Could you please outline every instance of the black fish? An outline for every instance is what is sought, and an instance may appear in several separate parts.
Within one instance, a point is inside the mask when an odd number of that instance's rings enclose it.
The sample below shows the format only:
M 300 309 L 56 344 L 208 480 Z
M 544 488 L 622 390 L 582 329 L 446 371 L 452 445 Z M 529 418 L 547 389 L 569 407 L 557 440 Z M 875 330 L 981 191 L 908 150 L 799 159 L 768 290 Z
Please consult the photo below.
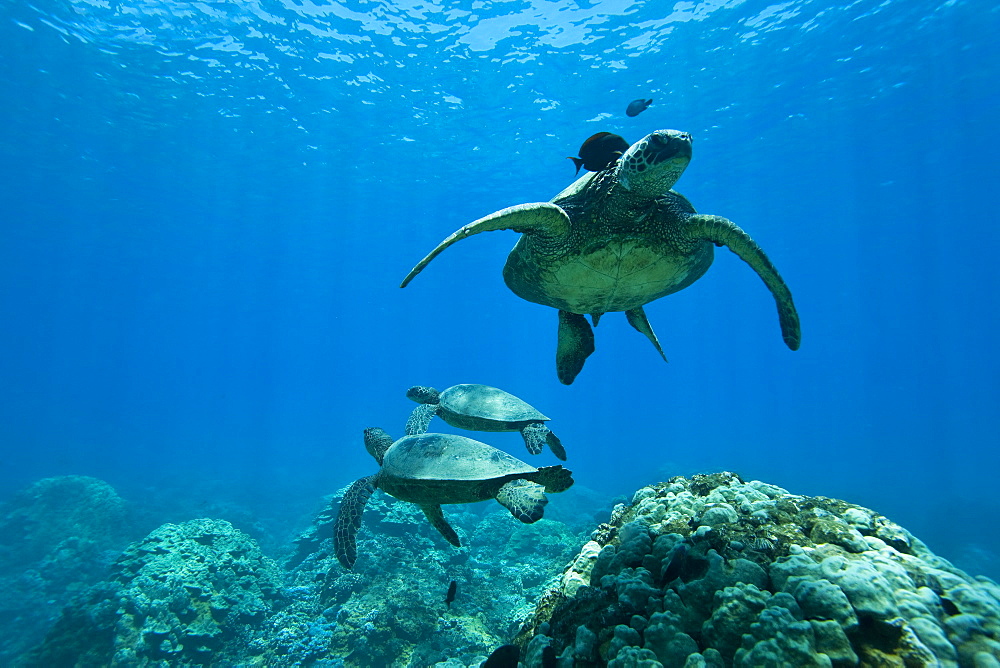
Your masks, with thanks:
M 446 604 L 450 608 L 451 603 L 455 600 L 457 589 L 457 581 L 451 581 L 447 593 L 445 600 Z
M 629 103 L 626 110 L 626 115 L 630 117 L 634 117 L 648 108 L 652 104 L 653 100 L 651 99 L 646 100 L 644 99 L 636 99 Z
M 517 668 L 520 656 L 520 649 L 517 645 L 507 644 L 499 647 L 493 651 L 487 659 L 481 664 L 480 668 Z
M 663 570 L 662 575 L 662 581 L 664 585 L 668 585 L 680 576 L 687 559 L 688 547 L 687 543 L 682 543 L 675 547 L 669 561 Z
M 590 171 L 601 171 L 607 169 L 614 164 L 629 147 L 629 143 L 619 135 L 608 132 L 599 132 L 588 138 L 581 146 L 578 157 L 568 157 L 576 166 L 578 175 L 581 166 Z
M 542 664 L 542 668 L 556 668 L 557 664 L 557 657 L 554 648 L 550 645 L 546 645 L 542 652 L 541 662 Z

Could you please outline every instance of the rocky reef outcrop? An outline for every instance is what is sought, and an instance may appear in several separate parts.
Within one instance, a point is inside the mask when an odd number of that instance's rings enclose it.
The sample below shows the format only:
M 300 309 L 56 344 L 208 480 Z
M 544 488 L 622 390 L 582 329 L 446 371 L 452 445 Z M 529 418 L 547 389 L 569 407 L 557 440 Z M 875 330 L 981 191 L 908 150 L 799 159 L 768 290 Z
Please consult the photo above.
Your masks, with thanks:
M 352 571 L 343 570 L 332 553 L 332 527 L 339 504 L 339 493 L 299 540 L 299 549 L 289 562 L 294 586 L 314 591 L 323 602 L 329 619 L 327 656 L 341 659 L 349 666 L 430 666 L 449 659 L 452 665 L 478 665 L 492 650 L 513 636 L 533 611 L 536 599 L 553 584 L 561 569 L 586 538 L 585 528 L 544 519 L 532 525 L 521 524 L 493 503 L 446 507 L 447 516 L 464 544 L 459 550 L 445 543 L 417 507 L 380 494 L 369 501 L 358 538 L 359 558 Z M 449 607 L 444 601 L 451 581 L 456 581 L 457 597 Z M 307 624 L 309 610 L 299 609 L 300 624 Z
M 41 479 L 15 494 L 12 498 L 0 506 L 0 564 L 10 568 L 34 563 L 62 549 L 67 539 L 104 548 L 127 542 L 127 528 L 128 508 L 126 503 L 109 484 L 101 480 L 86 476 L 60 476 Z
M 730 473 L 678 477 L 638 490 L 629 504 L 619 504 L 595 530 L 592 517 L 598 505 L 571 490 L 559 499 L 578 514 L 578 521 L 545 519 L 525 526 L 491 503 L 447 507 L 446 511 L 464 546 L 458 550 L 445 543 L 417 508 L 377 493 L 368 504 L 358 539 L 359 557 L 353 571 L 343 569 L 332 553 L 332 530 L 342 489 L 279 560 L 264 555 L 257 542 L 224 520 L 204 519 L 165 524 L 116 555 L 107 578 L 83 590 L 63 611 L 44 641 L 14 664 L 34 666 L 337 666 L 478 667 L 493 649 L 512 640 L 522 647 L 522 666 L 538 668 L 547 652 L 559 666 L 711 667 L 778 666 L 930 666 L 987 668 L 1000 666 L 1000 587 L 988 579 L 971 577 L 934 554 L 908 531 L 872 510 L 834 499 L 802 496 Z M 457 593 L 450 605 L 444 600 L 453 580 Z
M 282 592 L 283 573 L 276 563 L 263 555 L 255 542 L 224 520 L 199 519 L 177 524 L 164 524 L 142 540 L 129 546 L 113 564 L 111 578 L 93 587 L 65 609 L 44 643 L 29 656 L 27 664 L 37 666 L 237 665 L 243 661 L 258 634 L 258 627 L 287 602 Z
M 64 605 L 77 593 L 106 576 L 109 565 L 134 536 L 129 505 L 105 482 L 88 476 L 59 476 L 39 480 L 20 491 L 0 505 L 0 613 L 0 627 L 6 630 L 0 634 L 0 665 L 6 665 L 41 639 Z
M 558 585 L 544 595 L 516 641 L 526 648 L 526 666 L 540 666 L 542 649 L 551 644 L 561 666 L 725 667 L 734 666 L 1000 666 L 1000 586 L 985 578 L 972 578 L 936 555 L 906 530 L 872 510 L 829 498 L 799 496 L 761 482 L 745 482 L 733 472 L 672 479 L 637 491 L 630 505 L 616 506 L 610 523 L 601 525 L 565 570 Z
M 493 504 L 447 508 L 448 515 L 466 547 L 457 550 L 443 541 L 418 508 L 378 494 L 369 502 L 358 542 L 360 556 L 353 572 L 343 569 L 332 553 L 332 528 L 342 489 L 297 541 L 297 548 L 284 564 L 264 556 L 256 542 L 224 520 L 202 519 L 162 526 L 129 547 L 112 563 L 110 578 L 89 588 L 66 607 L 44 641 L 27 656 L 26 666 L 87 666 L 262 665 L 271 666 L 428 666 L 447 661 L 454 665 L 478 665 L 492 650 L 514 634 L 533 611 L 536 598 L 553 585 L 562 567 L 588 535 L 581 524 L 573 531 L 564 523 L 545 520 L 530 526 L 521 524 Z M 449 607 L 444 599 L 451 581 L 457 582 L 457 596 Z

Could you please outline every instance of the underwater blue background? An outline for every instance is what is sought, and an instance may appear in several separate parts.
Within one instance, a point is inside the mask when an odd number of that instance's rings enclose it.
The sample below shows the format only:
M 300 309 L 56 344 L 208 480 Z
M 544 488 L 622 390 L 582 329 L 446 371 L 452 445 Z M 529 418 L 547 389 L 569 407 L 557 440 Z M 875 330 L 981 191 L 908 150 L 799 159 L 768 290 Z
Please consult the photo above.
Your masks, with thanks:
M 105 479 L 132 501 L 169 497 L 196 504 L 229 503 L 289 531 L 317 508 L 321 497 L 376 469 L 360 440 L 362 428 L 378 425 L 397 435 L 413 405 L 403 394 L 411 384 L 488 383 L 516 393 L 552 417 L 578 484 L 610 500 L 672 475 L 728 469 L 802 493 L 842 498 L 884 513 L 970 572 L 1000 577 L 998 462 L 997 173 L 1000 10 L 983 1 L 701 2 L 532 0 L 453 2 L 199 2 L 75 0 L 1 1 L 0 13 L 0 373 L 1 497 L 47 475 L 84 474 Z M 670 364 L 615 313 L 596 328 L 597 350 L 573 386 L 560 386 L 554 370 L 556 311 L 517 299 L 503 284 L 500 268 L 517 235 L 506 231 L 471 238 L 444 253 L 404 291 L 397 286 L 410 267 L 453 229 L 506 205 L 549 199 L 574 178 L 569 156 L 595 131 L 616 131 L 631 142 L 658 128 L 684 129 L 694 135 L 694 159 L 676 187 L 702 212 L 728 216 L 760 242 L 791 288 L 802 319 L 803 342 L 797 353 L 782 344 L 772 298 L 748 266 L 723 249 L 698 283 L 645 308 Z M 482 439 L 524 457 L 518 434 L 493 434 Z M 624 106 L 638 96 L 655 99 L 646 113 L 627 119 Z M 548 451 L 532 463 L 555 463 Z

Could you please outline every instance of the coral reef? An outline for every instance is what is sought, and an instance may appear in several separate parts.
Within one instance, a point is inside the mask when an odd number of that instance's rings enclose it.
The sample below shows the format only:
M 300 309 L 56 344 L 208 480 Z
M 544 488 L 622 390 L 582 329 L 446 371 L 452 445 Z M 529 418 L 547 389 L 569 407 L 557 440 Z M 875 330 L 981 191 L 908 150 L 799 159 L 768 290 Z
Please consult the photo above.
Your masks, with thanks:
M 37 481 L 0 506 L 0 563 L 5 567 L 21 566 L 38 561 L 52 554 L 64 540 L 71 537 L 78 541 L 101 546 L 121 545 L 129 540 L 125 530 L 128 508 L 112 487 L 103 481 L 85 476 L 61 476 Z
M 257 544 L 223 520 L 202 519 L 161 526 L 144 539 L 128 547 L 112 566 L 113 575 L 67 607 L 43 644 L 29 657 L 28 664 L 39 666 L 82 665 L 121 666 L 150 665 L 235 665 L 243 661 L 258 626 L 285 603 L 281 568 L 261 554 Z
M 263 555 L 256 542 L 225 521 L 204 519 L 162 526 L 126 549 L 113 565 L 111 578 L 90 588 L 66 608 L 44 642 L 24 662 L 32 666 L 88 665 L 101 666 L 167 665 L 368 666 L 478 665 L 492 649 L 514 634 L 528 618 L 539 595 L 554 583 L 562 567 L 587 538 L 582 526 L 575 533 L 562 523 L 545 520 L 525 526 L 491 503 L 448 508 L 449 517 L 466 547 L 455 550 L 434 531 L 417 507 L 378 494 L 369 503 L 359 541 L 359 559 L 353 571 L 344 571 L 332 553 L 332 528 L 342 489 L 298 541 L 298 549 L 283 567 Z M 448 608 L 444 598 L 451 580 L 458 582 L 457 598 Z
M 539 666 L 541 649 L 552 644 L 562 666 L 828 666 L 1000 666 L 1000 586 L 987 579 L 970 577 L 933 553 L 903 528 L 870 510 L 838 500 L 793 495 L 773 485 L 745 481 L 727 472 L 672 480 L 638 490 L 629 506 L 617 505 L 609 524 L 601 525 L 564 572 L 558 585 L 544 595 L 516 641 L 526 648 L 527 666 Z
M 428 666 L 451 659 L 453 665 L 478 665 L 492 650 L 514 634 L 532 612 L 536 598 L 554 583 L 562 568 L 587 537 L 582 526 L 575 531 L 562 523 L 544 519 L 529 526 L 516 521 L 504 510 L 489 502 L 446 507 L 446 512 L 464 547 L 457 549 L 444 542 L 417 507 L 379 494 L 369 502 L 358 538 L 359 558 L 352 571 L 345 571 L 334 558 L 330 538 L 341 491 L 299 541 L 299 550 L 289 563 L 295 585 L 315 588 L 335 621 L 330 637 L 330 657 L 342 657 L 349 666 Z M 457 582 L 457 597 L 449 609 L 444 602 L 450 581 Z
M 333 555 L 332 530 L 342 489 L 288 550 L 283 564 L 264 555 L 257 542 L 224 520 L 203 519 L 163 525 L 119 554 L 107 579 L 84 590 L 65 609 L 43 642 L 15 663 L 30 666 L 152 666 L 189 665 L 478 667 L 492 650 L 512 639 L 522 647 L 522 665 L 535 668 L 554 651 L 558 666 L 726 667 L 733 666 L 1000 666 L 1000 587 L 986 578 L 972 578 L 935 555 L 906 530 L 871 510 L 833 499 L 793 495 L 777 487 L 724 473 L 673 479 L 638 490 L 629 504 L 616 505 L 607 523 L 592 525 L 597 506 L 572 489 L 563 497 L 578 515 L 571 524 L 549 518 L 526 526 L 490 502 L 445 508 L 465 547 L 454 549 L 429 525 L 418 508 L 378 493 L 369 502 L 358 538 L 359 557 L 352 571 L 344 570 Z M 458 593 L 449 607 L 444 601 L 452 580 Z
M 42 479 L 15 494 L 12 498 L 0 505 L 0 589 L 5 593 L 0 599 L 0 626 L 8 631 L 0 635 L 0 664 L 4 665 L 38 642 L 72 596 L 104 577 L 111 562 L 134 535 L 129 508 L 110 485 L 100 480 L 84 476 L 63 476 Z

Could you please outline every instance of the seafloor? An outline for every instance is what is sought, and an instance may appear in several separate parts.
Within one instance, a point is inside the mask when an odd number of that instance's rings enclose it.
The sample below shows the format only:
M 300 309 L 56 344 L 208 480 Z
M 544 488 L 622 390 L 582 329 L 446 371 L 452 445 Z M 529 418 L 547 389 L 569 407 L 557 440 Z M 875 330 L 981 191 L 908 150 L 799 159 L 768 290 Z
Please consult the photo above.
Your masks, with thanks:
M 345 571 L 331 554 L 332 523 L 341 490 L 292 543 L 263 551 L 260 542 L 227 520 L 206 518 L 163 524 L 138 541 L 128 534 L 137 526 L 134 510 L 104 481 L 77 475 L 39 480 L 0 507 L 1 666 L 479 666 L 494 648 L 512 642 L 522 646 L 521 666 L 542 666 L 545 647 L 552 645 L 558 666 L 939 666 L 1000 667 L 1000 586 L 986 578 L 970 576 L 930 552 L 921 541 L 877 512 L 831 498 L 799 496 L 728 472 L 677 478 L 638 490 L 630 502 L 603 508 L 582 490 L 570 490 L 548 507 L 548 517 L 532 525 L 521 524 L 495 503 L 445 508 L 465 547 L 455 550 L 436 534 L 417 508 L 377 493 L 369 504 L 359 538 L 359 559 L 353 571 Z M 449 606 L 444 601 L 451 580 L 457 583 L 457 597 Z

